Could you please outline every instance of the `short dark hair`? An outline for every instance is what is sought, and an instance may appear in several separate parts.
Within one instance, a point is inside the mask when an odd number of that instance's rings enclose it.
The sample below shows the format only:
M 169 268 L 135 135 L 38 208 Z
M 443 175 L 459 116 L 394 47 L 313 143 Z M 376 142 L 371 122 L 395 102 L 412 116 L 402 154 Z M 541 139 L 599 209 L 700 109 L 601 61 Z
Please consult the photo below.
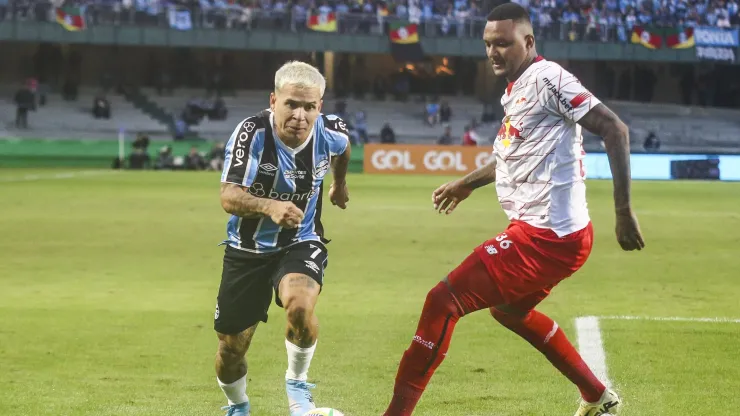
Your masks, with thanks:
M 488 15 L 486 20 L 490 22 L 495 21 L 512 20 L 515 22 L 523 22 L 525 21 L 531 24 L 530 15 L 526 9 L 517 3 L 506 3 L 495 7 Z

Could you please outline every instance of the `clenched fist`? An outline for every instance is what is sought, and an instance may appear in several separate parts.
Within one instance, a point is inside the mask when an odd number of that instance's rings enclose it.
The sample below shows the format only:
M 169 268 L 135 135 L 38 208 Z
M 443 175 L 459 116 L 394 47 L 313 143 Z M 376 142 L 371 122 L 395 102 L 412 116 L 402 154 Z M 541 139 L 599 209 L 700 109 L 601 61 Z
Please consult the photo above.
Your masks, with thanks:
M 328 195 L 332 204 L 342 209 L 346 209 L 347 205 L 347 202 L 349 202 L 349 194 L 347 186 L 345 182 L 339 183 L 332 183 L 330 187 Z
M 617 213 L 616 224 L 616 230 L 617 240 L 624 251 L 640 250 L 646 246 L 636 216 L 631 209 L 628 209 Z
M 273 222 L 284 228 L 295 228 L 300 224 L 304 217 L 304 213 L 291 202 L 285 201 L 272 201 L 269 211 L 269 215 Z

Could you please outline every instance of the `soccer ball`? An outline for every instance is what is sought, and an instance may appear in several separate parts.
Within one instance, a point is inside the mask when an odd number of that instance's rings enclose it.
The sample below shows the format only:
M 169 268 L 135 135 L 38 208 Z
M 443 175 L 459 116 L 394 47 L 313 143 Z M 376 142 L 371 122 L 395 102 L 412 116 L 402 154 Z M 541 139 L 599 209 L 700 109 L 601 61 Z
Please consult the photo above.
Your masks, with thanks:
M 304 416 L 343 416 L 345 415 L 341 412 L 335 409 L 329 408 L 319 408 L 311 410 L 303 415 Z

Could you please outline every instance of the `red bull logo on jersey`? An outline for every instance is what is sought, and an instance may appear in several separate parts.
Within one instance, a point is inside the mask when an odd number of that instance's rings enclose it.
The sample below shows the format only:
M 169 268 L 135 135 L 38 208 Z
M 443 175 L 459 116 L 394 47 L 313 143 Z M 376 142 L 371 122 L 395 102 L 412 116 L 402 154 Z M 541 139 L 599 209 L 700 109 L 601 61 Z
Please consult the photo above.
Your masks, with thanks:
M 522 134 L 521 136 L 522 131 L 518 129 L 513 125 L 511 124 L 510 117 L 507 116 L 504 120 L 497 135 L 497 139 L 501 141 L 501 143 L 505 148 L 509 147 L 514 139 L 523 139 Z

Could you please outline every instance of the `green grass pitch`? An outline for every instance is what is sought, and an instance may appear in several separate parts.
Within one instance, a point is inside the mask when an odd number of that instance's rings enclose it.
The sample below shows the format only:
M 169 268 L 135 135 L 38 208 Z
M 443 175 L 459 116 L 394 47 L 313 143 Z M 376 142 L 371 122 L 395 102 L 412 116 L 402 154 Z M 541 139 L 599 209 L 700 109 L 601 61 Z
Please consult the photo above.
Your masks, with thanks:
M 216 295 L 227 215 L 219 207 L 217 173 L 128 172 L 65 176 L 65 171 L 0 170 L 0 415 L 219 415 L 225 400 L 215 381 L 213 362 L 217 342 L 212 327 Z M 318 348 L 309 374 L 318 406 L 339 408 L 349 416 L 379 416 L 389 400 L 398 360 L 410 341 L 426 292 L 482 241 L 507 225 L 492 188 L 480 189 L 450 217 L 433 213 L 430 192 L 446 178 L 350 175 L 351 206 L 345 212 L 326 204 L 323 218 L 329 239 L 329 266 L 317 312 L 321 323 Z M 692 182 L 634 182 L 633 199 L 648 246 L 643 252 L 622 253 L 615 240 L 610 181 L 588 182 L 590 208 L 597 236 L 592 256 L 582 270 L 556 288 L 539 309 L 556 319 L 575 343 L 575 318 L 586 315 L 624 315 L 740 318 L 740 183 Z M 625 416 L 733 415 L 740 406 L 740 323 L 603 320 L 601 326 L 609 376 L 625 398 Z M 485 311 L 464 318 L 457 327 L 449 355 L 435 376 L 416 413 L 422 416 L 571 416 L 577 406 L 577 390 L 524 341 L 496 324 Z M 272 305 L 269 322 L 259 327 L 249 355 L 249 394 L 255 416 L 287 415 L 284 381 L 283 311 Z

